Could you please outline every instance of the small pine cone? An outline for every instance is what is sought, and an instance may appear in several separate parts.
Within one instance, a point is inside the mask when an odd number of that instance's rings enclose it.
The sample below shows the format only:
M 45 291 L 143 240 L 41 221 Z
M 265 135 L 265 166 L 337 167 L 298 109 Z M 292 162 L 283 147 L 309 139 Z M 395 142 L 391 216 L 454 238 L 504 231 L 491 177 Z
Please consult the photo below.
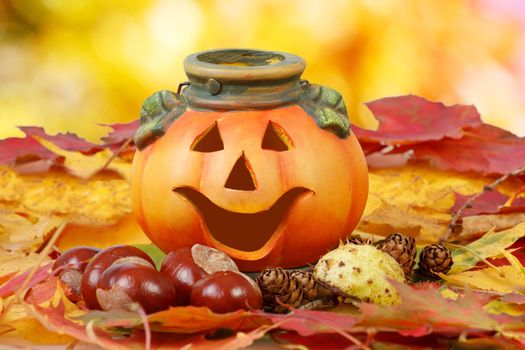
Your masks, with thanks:
M 400 233 L 392 233 L 383 240 L 378 243 L 377 248 L 393 257 L 398 262 L 402 268 L 406 277 L 410 276 L 415 263 L 416 251 L 415 239 Z
M 331 296 L 332 294 L 329 290 L 321 286 L 314 278 L 312 272 L 303 270 L 295 270 L 290 273 L 290 276 L 297 279 L 299 281 L 303 291 L 303 304 L 309 302 L 325 297 Z
M 364 238 L 360 236 L 351 236 L 347 238 L 347 244 L 364 245 L 368 245 L 366 244 L 372 245 L 374 244 L 373 239 L 369 238 Z
M 446 274 L 451 268 L 453 264 L 453 261 L 451 252 L 448 248 L 441 244 L 432 244 L 423 248 L 419 258 L 419 263 L 418 272 L 429 277 L 439 277 L 434 273 L 441 273 Z
M 289 310 L 284 304 L 296 308 L 301 304 L 303 297 L 303 290 L 301 287 L 301 282 L 296 277 L 292 277 L 286 270 L 278 267 L 274 268 L 270 267 L 264 270 L 257 278 L 257 283 L 261 290 L 263 297 L 263 306 L 266 311 L 281 313 L 285 313 Z

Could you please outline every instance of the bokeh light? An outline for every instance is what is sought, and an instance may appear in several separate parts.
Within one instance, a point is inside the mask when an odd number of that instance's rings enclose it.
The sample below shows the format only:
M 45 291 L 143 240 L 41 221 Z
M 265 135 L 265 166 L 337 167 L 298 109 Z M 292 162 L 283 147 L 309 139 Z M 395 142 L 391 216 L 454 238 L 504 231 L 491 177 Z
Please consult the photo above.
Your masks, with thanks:
M 181 63 L 189 53 L 211 48 L 234 47 L 255 48 L 293 52 L 305 58 L 309 64 L 304 76 L 308 80 L 335 88 L 343 94 L 353 122 L 364 127 L 375 127 L 375 122 L 363 103 L 382 97 L 412 93 L 449 104 L 476 104 L 485 121 L 508 129 L 520 135 L 525 135 L 525 2 L 518 0 L 429 1 L 409 0 L 330 0 L 261 0 L 257 1 L 237 0 L 112 0 L 5 0 L 0 2 L 0 137 L 21 135 L 15 125 L 43 125 L 51 133 L 69 130 L 95 141 L 107 131 L 96 124 L 129 121 L 137 118 L 141 103 L 147 96 L 160 89 L 176 90 L 179 83 L 186 80 Z

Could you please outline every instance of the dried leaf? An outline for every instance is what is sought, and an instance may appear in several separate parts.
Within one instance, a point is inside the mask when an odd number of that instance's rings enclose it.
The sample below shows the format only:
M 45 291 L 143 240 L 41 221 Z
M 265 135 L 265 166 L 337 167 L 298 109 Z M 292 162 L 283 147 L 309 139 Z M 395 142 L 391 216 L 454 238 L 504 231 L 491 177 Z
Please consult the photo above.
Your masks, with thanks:
M 9 201 L 0 201 L 0 209 L 8 212 L 23 213 L 39 217 L 56 215 L 71 223 L 103 226 L 116 224 L 124 215 L 132 212 L 129 182 L 108 174 L 100 174 L 86 181 L 59 171 L 48 172 L 41 174 L 20 175 L 10 170 L 0 171 L 0 182 L 5 178 L 6 182 L 13 183 L 18 194 L 17 198 Z
M 296 309 L 289 314 L 284 315 L 274 314 L 269 314 L 258 312 L 258 314 L 278 324 L 280 329 L 284 329 L 295 332 L 301 336 L 310 336 L 315 334 L 330 333 L 339 333 L 350 332 L 356 323 L 360 321 L 362 316 L 341 313 L 337 313 L 329 311 L 317 311 Z
M 441 104 L 427 101 L 420 97 L 410 95 L 382 99 L 368 103 L 369 107 L 380 124 L 376 131 L 364 130 L 354 126 L 353 131 L 364 146 L 367 156 L 378 152 L 381 157 L 375 157 L 372 162 L 375 167 L 391 166 L 392 162 L 385 156 L 400 154 L 410 155 L 409 162 L 426 161 L 437 169 L 464 172 L 472 171 L 483 174 L 504 174 L 525 166 L 525 139 L 500 128 L 482 123 L 478 113 L 474 107 L 457 105 L 448 107 Z M 403 165 L 401 161 L 396 165 Z
M 505 295 L 501 297 L 501 300 L 506 303 L 510 303 L 514 304 L 523 305 L 525 304 L 525 295 L 517 294 L 518 293 L 513 293 L 511 294 L 505 294 Z
M 45 345 L 68 344 L 73 342 L 76 339 L 67 335 L 48 330 L 37 320 L 29 317 L 11 321 L 9 324 L 16 332 L 17 336 L 31 343 L 36 344 Z
M 56 145 L 62 149 L 70 151 L 77 151 L 81 152 L 85 154 L 93 153 L 98 151 L 103 148 L 99 145 L 94 144 L 80 137 L 75 134 L 68 132 L 64 134 L 60 133 L 56 135 L 50 135 L 45 132 L 44 128 L 40 127 L 30 126 L 23 127 L 18 128 L 25 133 L 27 138 L 42 138 L 49 141 Z
M 516 292 L 521 293 L 525 293 L 525 280 L 523 280 L 522 274 L 513 267 L 511 266 L 500 266 L 497 270 L 493 268 L 488 268 L 477 270 L 445 275 L 441 274 L 439 275 L 450 284 L 460 286 L 469 286 L 477 289 L 503 293 L 512 293 Z
M 480 196 L 476 198 L 472 206 L 472 207 L 465 209 L 462 213 L 461 217 L 483 214 L 520 211 L 525 212 L 525 200 L 522 198 L 518 198 L 511 203 L 511 205 L 505 205 L 511 197 L 507 196 L 497 190 L 493 190 L 484 193 Z M 471 196 L 465 196 L 455 193 L 455 201 L 454 205 L 451 209 L 452 212 L 456 212 L 469 200 Z
M 119 150 L 121 146 L 134 137 L 136 131 L 140 125 L 138 118 L 137 120 L 127 123 L 120 123 L 108 125 L 106 124 L 101 124 L 112 128 L 112 131 L 106 136 L 100 139 L 104 142 L 104 146 L 109 148 L 113 151 Z M 134 150 L 134 145 L 132 142 L 130 145 L 130 150 Z
M 450 210 L 454 204 L 454 193 L 469 195 L 480 192 L 486 184 L 493 182 L 492 178 L 478 175 L 436 170 L 427 165 L 421 164 L 415 164 L 397 168 L 376 169 L 369 171 L 369 198 L 358 230 L 373 234 L 386 235 L 395 231 L 399 231 L 417 238 L 419 242 L 432 242 L 438 240 L 447 229 L 451 218 Z M 496 226 L 501 230 L 519 222 L 519 213 L 508 213 L 509 216 L 485 217 L 465 218 L 462 229 L 467 234 L 485 232 Z M 521 181 L 503 183 L 499 189 L 505 194 L 512 194 L 523 185 Z M 489 226 L 484 232 L 479 230 Z
M 462 229 L 459 238 L 468 241 L 478 237 L 482 234 L 491 230 L 500 231 L 509 229 L 525 221 L 525 213 L 509 213 L 505 214 L 491 214 L 467 217 L 463 218 Z
M 29 265 L 31 262 L 26 261 L 24 262 L 19 261 L 17 265 L 18 269 L 22 269 L 26 271 L 10 279 L 6 282 L 0 287 L 0 297 L 5 298 L 10 296 L 17 292 L 30 274 L 34 266 L 34 262 L 30 268 L 24 268 L 24 263 Z M 28 289 L 46 280 L 50 276 L 52 264 L 51 263 L 47 263 L 42 266 L 37 268 L 35 272 L 30 279 L 26 284 L 24 289 Z M 48 262 L 50 259 L 44 259 L 44 262 Z M 33 258 L 38 261 L 40 257 Z
M 525 137 L 518 137 L 508 131 L 489 125 L 485 124 L 477 128 L 468 130 L 462 138 L 457 140 L 453 139 L 444 139 L 438 142 L 429 142 L 420 144 L 412 148 L 414 152 L 413 160 L 427 160 L 434 166 L 439 169 L 448 170 L 453 170 L 463 172 L 472 171 L 484 174 L 505 174 L 525 166 Z
M 185 307 L 177 307 L 164 311 L 158 312 L 149 316 L 148 319 L 151 323 L 152 329 L 179 333 L 191 333 L 212 330 L 218 328 L 230 328 L 236 330 L 243 330 L 256 328 L 262 324 L 265 324 L 264 320 L 254 320 L 253 313 L 243 310 L 239 310 L 235 312 L 223 314 L 218 314 L 211 312 L 208 308 L 200 307 L 187 306 Z
M 510 317 L 495 316 L 488 313 L 483 310 L 484 303 L 475 298 L 474 293 L 468 292 L 455 300 L 443 298 L 437 288 L 431 285 L 424 285 L 416 288 L 394 281 L 396 287 L 402 298 L 402 303 L 397 307 L 381 307 L 377 305 L 361 303 L 360 307 L 364 318 L 357 326 L 372 327 L 379 329 L 391 329 L 405 336 L 409 335 L 418 337 L 430 334 L 441 334 L 446 335 L 455 334 L 459 335 L 465 332 L 501 332 L 507 324 L 525 326 L 521 320 Z
M 512 245 L 520 238 L 525 236 L 525 221 L 512 228 L 504 231 L 494 232 L 496 231 L 490 231 L 477 240 L 467 245 L 465 250 L 460 248 L 453 251 L 453 256 L 454 264 L 449 274 L 455 274 L 469 269 L 473 267 L 483 258 L 487 258 L 494 257 L 500 254 L 502 250 Z
M 504 314 L 515 316 L 519 316 L 525 314 L 525 305 L 519 304 L 515 304 L 503 301 L 503 298 L 499 298 L 501 299 L 494 300 L 490 302 L 484 306 L 484 310 L 489 313 L 497 315 Z
M 88 179 L 97 173 L 103 170 L 113 170 L 123 178 L 129 180 L 131 168 L 130 163 L 117 158 L 113 159 L 108 165 L 108 161 L 113 157 L 113 153 L 110 150 L 106 149 L 95 154 L 88 156 L 78 152 L 63 150 L 51 142 L 39 137 L 33 137 L 43 146 L 54 153 L 64 157 L 64 161 L 63 165 L 72 175 L 77 176 L 83 179 Z
M 63 149 L 73 151 L 81 151 L 85 153 L 93 153 L 103 148 L 99 145 L 96 145 L 85 140 L 72 133 L 49 135 L 40 127 L 19 127 L 26 134 L 25 138 L 8 138 L 4 140 L 0 140 L 0 148 L 2 151 L 0 157 L 0 164 L 13 164 L 16 162 L 26 162 L 41 159 L 56 161 L 61 156 L 42 146 L 34 137 L 40 137 L 56 144 Z
M 446 137 L 457 139 L 463 137 L 463 130 L 468 127 L 475 127 L 481 125 L 480 116 L 475 107 L 462 105 L 446 106 L 441 103 L 431 102 L 414 95 L 405 95 L 407 96 L 390 97 L 370 102 L 366 104 L 380 124 L 377 130 L 373 131 L 361 129 L 353 125 L 352 129 L 360 141 L 373 142 L 392 145 L 409 144 L 432 140 L 440 140 Z

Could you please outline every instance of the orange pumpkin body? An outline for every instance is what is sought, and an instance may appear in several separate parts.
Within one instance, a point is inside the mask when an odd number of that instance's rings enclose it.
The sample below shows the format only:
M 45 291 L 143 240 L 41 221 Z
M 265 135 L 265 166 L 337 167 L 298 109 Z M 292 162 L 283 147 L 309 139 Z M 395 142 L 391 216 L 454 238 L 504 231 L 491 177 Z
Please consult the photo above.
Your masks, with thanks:
M 360 145 L 353 134 L 343 141 L 332 133 L 319 128 L 314 121 L 298 105 L 266 111 L 246 111 L 212 112 L 188 111 L 172 124 L 164 136 L 142 151 L 138 151 L 133 162 L 133 200 L 139 223 L 154 243 L 166 251 L 197 243 L 209 245 L 223 251 L 236 260 L 242 271 L 254 271 L 263 269 L 267 266 L 295 267 L 316 261 L 320 256 L 335 245 L 355 228 L 364 209 L 368 191 L 367 168 Z M 294 198 L 275 231 L 266 236 L 267 242 L 251 251 L 241 250 L 223 243 L 210 232 L 201 210 L 185 197 L 172 191 L 179 186 L 187 186 L 200 192 L 221 209 L 237 213 L 259 213 L 269 209 L 288 191 L 297 188 L 306 189 Z M 249 164 L 257 187 L 251 191 L 231 189 L 224 186 L 235 164 L 243 152 Z M 293 141 L 293 148 L 283 152 L 261 149 L 263 136 L 270 120 L 282 127 Z M 207 153 L 194 151 L 190 149 L 197 136 L 209 129 L 216 121 L 225 149 Z M 241 239 L 252 236 L 252 232 L 234 232 L 236 223 L 231 221 L 230 230 Z M 260 242 L 261 238 L 253 237 L 254 241 Z
M 133 163 L 132 184 L 134 209 L 140 225 L 153 242 L 166 252 L 198 243 L 214 247 L 230 255 L 242 271 L 259 271 L 268 266 L 296 267 L 314 262 L 328 250 L 334 247 L 356 227 L 364 209 L 368 192 L 367 166 L 360 146 L 354 135 L 348 132 L 343 138 L 326 129 L 322 129 L 299 103 L 287 103 L 280 106 L 250 110 L 232 108 L 228 111 L 207 110 L 189 107 L 164 130 L 163 136 L 146 145 L 136 153 Z

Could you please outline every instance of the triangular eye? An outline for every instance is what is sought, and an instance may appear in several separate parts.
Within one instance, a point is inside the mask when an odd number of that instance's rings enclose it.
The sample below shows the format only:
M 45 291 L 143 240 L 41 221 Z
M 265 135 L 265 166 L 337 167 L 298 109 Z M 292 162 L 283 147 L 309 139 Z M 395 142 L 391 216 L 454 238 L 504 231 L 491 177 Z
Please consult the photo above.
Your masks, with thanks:
M 286 132 L 281 126 L 274 122 L 270 121 L 267 127 L 263 138 L 261 147 L 267 150 L 271 150 L 280 152 L 289 150 L 294 147 L 292 140 Z
M 224 149 L 224 145 L 222 139 L 220 135 L 218 126 L 216 122 L 201 134 L 195 139 L 191 146 L 191 150 L 199 152 L 205 152 L 207 153 L 219 151 Z

